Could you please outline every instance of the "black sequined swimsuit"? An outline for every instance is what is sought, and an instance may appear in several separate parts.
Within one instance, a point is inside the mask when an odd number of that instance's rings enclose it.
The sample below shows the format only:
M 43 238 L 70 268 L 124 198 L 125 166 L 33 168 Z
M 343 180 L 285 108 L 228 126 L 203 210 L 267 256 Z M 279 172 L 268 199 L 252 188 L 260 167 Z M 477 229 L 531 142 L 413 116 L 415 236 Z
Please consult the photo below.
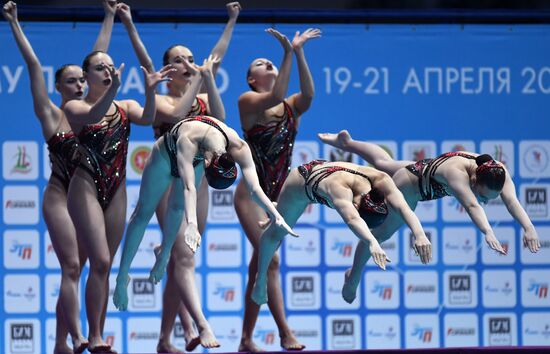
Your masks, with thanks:
M 226 141 L 226 151 L 229 144 L 229 140 L 226 134 L 223 130 L 217 123 L 217 122 L 207 116 L 198 115 L 193 117 L 186 118 L 180 121 L 173 126 L 169 131 L 164 134 L 164 145 L 167 151 L 170 161 L 171 176 L 178 178 L 179 174 L 177 162 L 177 148 L 176 144 L 178 137 L 178 132 L 182 125 L 187 122 L 198 121 L 209 125 L 217 129 L 224 137 Z M 195 156 L 193 162 L 193 167 L 196 167 L 200 162 L 204 160 L 204 157 L 200 156 Z
M 299 172 L 305 181 L 304 187 L 306 196 L 313 203 L 318 203 L 333 208 L 333 207 L 328 200 L 320 195 L 317 191 L 320 182 L 335 172 L 342 171 L 354 174 L 362 177 L 368 180 L 372 187 L 372 182 L 368 176 L 355 170 L 340 166 L 334 165 L 315 168 L 328 162 L 324 160 L 314 160 L 298 167 Z
M 97 198 L 103 210 L 107 209 L 118 188 L 124 180 L 126 175 L 126 162 L 130 130 L 130 123 L 125 113 L 119 106 L 115 104 L 116 109 L 113 115 L 106 115 L 106 124 L 103 123 L 86 125 L 78 135 L 80 150 L 82 154 L 79 166 L 91 176 L 96 187 L 97 193 Z
M 287 177 L 290 170 L 292 153 L 295 139 L 297 132 L 297 123 L 288 104 L 283 100 L 284 108 L 284 115 L 277 120 L 272 121 L 265 125 L 258 124 L 249 129 L 244 131 L 244 138 L 250 147 L 261 187 L 270 200 L 276 201 L 280 193 L 283 184 Z
M 78 164 L 78 146 L 76 137 L 73 132 L 69 131 L 70 132 L 59 132 L 49 138 L 46 143 L 48 147 L 51 166 L 51 177 L 55 178 L 61 182 L 66 191 L 68 191 L 71 178 Z
M 449 152 L 432 159 L 424 159 L 416 162 L 405 167 L 418 178 L 418 185 L 421 196 L 421 201 L 435 200 L 450 195 L 444 186 L 435 180 L 434 176 L 439 166 L 450 158 L 457 156 L 469 159 L 474 159 L 477 157 L 460 152 Z
M 203 100 L 196 96 L 196 103 L 191 109 L 187 116 L 188 117 L 193 117 L 199 115 L 207 115 L 207 106 L 204 100 Z M 153 125 L 154 135 L 155 139 L 159 138 L 172 129 L 172 128 L 176 123 L 168 123 L 164 122 L 159 125 Z

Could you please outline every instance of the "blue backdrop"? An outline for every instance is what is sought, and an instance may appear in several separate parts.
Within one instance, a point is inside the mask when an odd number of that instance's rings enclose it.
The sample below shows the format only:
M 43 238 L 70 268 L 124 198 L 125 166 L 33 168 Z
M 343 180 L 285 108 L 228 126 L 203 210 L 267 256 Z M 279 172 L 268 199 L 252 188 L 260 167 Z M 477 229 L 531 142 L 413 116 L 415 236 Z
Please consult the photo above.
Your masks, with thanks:
M 363 162 L 357 157 L 321 145 L 315 134 L 348 129 L 354 138 L 377 141 L 399 159 L 418 159 L 457 149 L 487 152 L 506 163 L 514 177 L 519 197 L 537 227 L 544 248 L 533 256 L 521 246 L 521 230 L 498 199 L 485 208 L 501 242 L 509 249 L 506 258 L 490 253 L 463 209 L 451 198 L 419 205 L 417 212 L 434 244 L 434 261 L 425 267 L 411 251 L 409 230 L 403 229 L 384 245 L 393 263 L 385 274 L 369 265 L 357 299 L 351 306 L 339 299 L 344 270 L 350 265 L 356 240 L 334 212 L 317 206 L 308 209 L 298 228 L 302 238 L 285 241 L 281 251 L 282 282 L 289 322 L 308 349 L 390 348 L 495 345 L 550 345 L 550 299 L 547 293 L 550 280 L 550 220 L 548 194 L 550 183 L 550 134 L 547 112 L 550 90 L 550 26 L 533 25 L 320 25 L 324 37 L 306 44 L 306 55 L 315 83 L 316 94 L 312 106 L 302 119 L 294 156 L 294 165 L 319 157 Z M 49 176 L 48 161 L 38 122 L 34 115 L 27 71 L 6 23 L 0 23 L 0 109 L 3 125 L 2 138 L 3 261 L 1 289 L 4 351 L 9 353 L 52 352 L 54 333 L 54 311 L 60 273 L 40 211 L 41 194 Z M 211 192 L 210 222 L 197 259 L 197 279 L 206 313 L 225 351 L 236 351 L 241 331 L 243 298 L 250 249 L 232 207 L 232 192 Z M 154 351 L 160 325 L 161 289 L 145 280 L 154 259 L 151 248 L 161 240 L 157 224 L 152 222 L 135 262 L 129 312 L 119 314 L 110 302 L 105 336 L 119 351 Z M 282 47 L 263 30 L 270 25 L 238 25 L 218 76 L 229 124 L 240 131 L 236 98 L 248 89 L 245 76 L 250 61 L 261 56 L 280 64 Z M 77 63 L 92 49 L 100 24 L 76 23 L 28 23 L 23 27 L 43 65 L 53 100 L 61 101 L 54 91 L 53 74 L 60 64 Z M 218 24 L 138 24 L 138 30 L 158 69 L 165 49 L 176 42 L 190 47 L 198 63 L 209 54 L 224 27 Z M 116 23 L 109 52 L 117 65 L 126 63 L 119 99 L 134 98 L 143 103 L 142 74 L 124 29 Z M 133 126 L 128 166 L 128 213 L 138 197 L 140 169 L 152 143 L 152 129 Z M 271 351 L 279 349 L 275 324 L 266 311 L 261 314 L 254 339 Z M 289 37 L 308 25 L 275 25 Z M 299 91 L 298 74 L 294 64 L 288 94 Z M 174 342 L 182 347 L 181 326 L 174 330 Z

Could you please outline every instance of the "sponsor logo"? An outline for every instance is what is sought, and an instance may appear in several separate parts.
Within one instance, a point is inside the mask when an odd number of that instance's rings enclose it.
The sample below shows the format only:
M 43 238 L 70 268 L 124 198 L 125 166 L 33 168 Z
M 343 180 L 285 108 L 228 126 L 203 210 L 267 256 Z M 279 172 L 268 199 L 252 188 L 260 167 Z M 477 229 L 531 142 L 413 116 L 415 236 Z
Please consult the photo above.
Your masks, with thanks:
M 5 204 L 5 208 L 8 209 L 26 209 L 35 208 L 36 204 L 37 203 L 33 200 L 7 200 Z
M 547 298 L 548 296 L 548 283 L 540 283 L 531 281 L 529 286 L 527 290 L 528 292 L 533 293 L 534 296 L 540 298 Z
M 32 301 L 37 296 L 33 288 L 29 286 L 25 292 L 21 292 L 9 290 L 6 291 L 6 295 L 9 297 L 14 298 L 23 298 L 29 301 Z
M 396 337 L 397 333 L 393 327 L 394 326 L 390 326 L 386 331 L 379 331 L 372 329 L 367 332 L 368 336 L 378 338 L 384 338 L 388 340 L 392 340 Z
M 513 290 L 509 282 L 505 282 L 504 286 L 500 287 L 499 287 L 488 285 L 485 286 L 485 291 L 489 293 L 501 293 L 505 295 L 508 295 L 512 293 L 514 291 Z
M 450 275 L 449 280 L 449 303 L 455 305 L 469 304 L 472 302 L 471 281 L 471 275 Z
M 412 284 L 407 287 L 407 293 L 435 293 L 436 287 L 433 285 L 412 285 Z
M 355 341 L 355 325 L 353 319 L 336 319 L 332 321 L 331 332 L 332 330 L 332 349 L 353 349 L 356 344 Z
M 539 217 L 545 217 L 548 215 L 547 198 L 547 188 L 530 187 L 525 189 L 526 210 L 530 216 Z
M 130 333 L 129 340 L 154 340 L 158 339 L 158 333 L 156 332 L 136 332 L 134 331 Z
M 133 296 L 132 303 L 135 308 L 153 308 L 155 305 L 155 288 L 154 284 L 151 280 L 144 278 L 136 278 L 132 280 L 132 286 Z
M 147 160 L 151 152 L 151 148 L 147 146 L 137 146 L 132 152 L 130 159 L 131 167 L 133 171 L 140 175 L 142 174 Z
M 290 243 L 287 247 L 289 251 L 293 251 L 300 252 L 304 251 L 308 253 L 309 254 L 316 252 L 317 248 L 315 247 L 315 243 L 312 241 L 308 241 L 306 245 L 304 246 L 303 246 L 299 244 L 298 245 Z
M 385 300 L 390 300 L 392 299 L 393 287 L 389 284 L 381 284 L 377 282 L 375 282 L 374 286 L 371 291 L 371 293 L 376 294 L 380 299 Z
M 429 343 L 432 341 L 433 329 L 430 327 L 421 327 L 417 325 L 415 325 L 412 331 L 411 336 L 415 337 L 419 340 L 424 343 Z
M 235 292 L 235 288 L 231 286 L 225 286 L 217 285 L 216 289 L 213 294 L 213 295 L 218 296 L 223 300 L 226 302 L 233 302 L 234 300 Z
M 259 338 L 261 342 L 262 342 L 267 345 L 271 345 L 274 344 L 275 340 L 275 334 L 273 330 L 267 329 L 268 330 L 261 329 L 257 329 L 255 334 L 254 337 Z
M 29 259 L 31 258 L 32 252 L 32 244 L 26 244 L 20 243 L 16 240 L 13 240 L 12 245 L 9 250 L 9 252 L 14 254 L 18 257 L 24 260 Z
M 543 146 L 537 145 L 531 145 L 525 152 L 523 157 L 525 166 L 528 171 L 532 173 L 541 173 L 547 168 L 549 159 L 548 158 L 548 154 L 546 150 Z
M 293 333 L 296 337 L 301 338 L 307 338 L 305 337 L 315 338 L 319 336 L 319 332 L 316 330 L 305 330 L 301 329 L 303 330 L 293 330 Z
M 15 160 L 15 163 L 12 168 L 11 173 L 14 174 L 27 174 L 32 171 L 32 166 L 29 155 L 26 152 L 26 147 L 18 145 L 17 148 L 17 153 L 13 156 L 13 160 Z
M 332 332 L 334 336 L 338 336 L 341 335 L 345 336 L 354 334 L 354 324 L 353 320 L 334 320 L 332 324 Z
M 335 251 L 343 257 L 351 257 L 353 248 L 353 246 L 351 242 L 344 242 L 336 240 L 335 241 L 331 248 L 332 251 Z
M 238 250 L 238 246 L 237 245 L 233 243 L 227 244 L 223 244 L 211 243 L 208 248 L 210 252 L 211 251 L 234 251 Z
M 293 276 L 291 279 L 291 286 L 292 290 L 291 299 L 291 305 L 301 307 L 306 306 L 311 306 L 315 305 L 314 282 L 314 276 Z
M 12 353 L 34 353 L 34 327 L 32 323 L 11 323 L 10 326 L 10 349 Z
M 457 328 L 449 327 L 447 331 L 447 336 L 470 336 L 475 335 L 475 328 Z
M 213 206 L 222 207 L 228 206 L 232 207 L 233 205 L 233 192 L 231 191 L 223 191 L 215 190 L 217 191 L 212 191 L 212 204 Z
M 512 345 L 511 328 L 511 321 L 509 317 L 489 317 L 489 345 Z

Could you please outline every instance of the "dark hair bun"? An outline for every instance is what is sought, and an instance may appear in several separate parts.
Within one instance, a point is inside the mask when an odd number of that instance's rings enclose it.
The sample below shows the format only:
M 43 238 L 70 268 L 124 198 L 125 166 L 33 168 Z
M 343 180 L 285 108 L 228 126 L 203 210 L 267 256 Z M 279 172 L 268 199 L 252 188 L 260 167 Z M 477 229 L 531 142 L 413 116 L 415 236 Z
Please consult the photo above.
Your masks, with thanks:
M 484 154 L 480 155 L 475 159 L 477 166 L 480 166 L 485 163 L 489 161 L 493 160 L 492 156 L 488 154 Z

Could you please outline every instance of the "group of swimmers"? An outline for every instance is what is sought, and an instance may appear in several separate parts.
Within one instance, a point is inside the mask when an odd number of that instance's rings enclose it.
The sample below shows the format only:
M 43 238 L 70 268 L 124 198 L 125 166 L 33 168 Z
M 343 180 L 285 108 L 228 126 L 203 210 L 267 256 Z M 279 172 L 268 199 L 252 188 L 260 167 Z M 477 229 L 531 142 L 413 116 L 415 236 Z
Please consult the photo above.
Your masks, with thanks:
M 18 22 L 16 4 L 10 0 L 4 5 L 3 12 L 29 71 L 34 108 L 50 153 L 52 173 L 43 197 L 43 213 L 62 272 L 61 288 L 56 310 L 56 353 L 115 352 L 102 338 L 109 290 L 108 279 L 113 259 L 124 235 L 126 208 L 125 166 L 131 123 L 153 126 L 156 141 L 143 171 L 138 201 L 127 228 L 113 300 L 117 309 L 126 310 L 128 302 L 129 269 L 150 220 L 156 212 L 163 235 L 162 244 L 155 249 L 156 261 L 149 278 L 157 284 L 167 272 L 157 352 L 180 352 L 169 341 L 175 318 L 179 315 L 188 352 L 200 345 L 206 348 L 218 347 L 219 343 L 203 313 L 194 278 L 194 255 L 205 229 L 208 207 L 208 186 L 222 190 L 236 182 L 238 164 L 242 175 L 235 191 L 235 208 L 242 227 L 253 247 L 253 255 L 249 265 L 243 325 L 239 351 L 256 352 L 262 350 L 251 340 L 261 304 L 267 303 L 278 327 L 282 349 L 304 350 L 287 323 L 279 277 L 279 261 L 276 251 L 286 234 L 298 236 L 292 229 L 307 206 L 314 202 L 335 209 L 359 240 L 352 267 L 346 271 L 342 296 L 348 303 L 354 300 L 364 266 L 370 257 L 383 270 L 390 261 L 380 245 L 405 223 L 415 236 L 414 248 L 423 263 L 431 262 L 431 244 L 414 212 L 418 202 L 449 196 L 457 198 L 492 249 L 505 254 L 480 205 L 500 196 L 510 213 L 523 229 L 523 243 L 534 253 L 541 248 L 535 228 L 517 198 L 514 184 L 504 165 L 488 155 L 469 152 L 451 152 L 423 161 L 397 161 L 376 144 L 354 140 L 346 130 L 333 134 L 318 134 L 322 142 L 364 157 L 373 167 L 343 162 L 312 161 L 294 169 L 290 168 L 292 152 L 301 117 L 309 108 L 314 98 L 314 84 L 304 53 L 304 44 L 322 35 L 318 28 L 297 32 L 291 40 L 273 28 L 266 30 L 282 46 L 283 56 L 279 69 L 267 58 L 254 59 L 245 76 L 250 89 L 239 97 L 238 105 L 243 138 L 225 123 L 225 108 L 215 83 L 216 73 L 226 53 L 241 6 L 236 2 L 226 4 L 229 20 L 208 58 L 198 65 L 189 49 L 181 45 L 170 46 L 163 54 L 161 70 L 156 70 L 133 22 L 129 5 L 120 2 L 101 0 L 106 14 L 92 52 L 86 56 L 81 67 L 73 64 L 63 65 L 55 74 L 55 85 L 62 99 L 58 107 L 49 98 L 40 63 Z M 115 100 L 124 64 L 117 68 L 107 53 L 115 16 L 119 17 L 127 32 L 143 71 L 145 86 L 144 106 L 133 100 Z M 84 338 L 79 321 L 78 282 L 85 260 L 90 262 L 85 299 L 89 333 Z M 298 66 L 300 92 L 287 96 L 293 56 Z M 157 94 L 156 89 L 160 82 L 167 82 L 168 94 Z M 67 333 L 71 335 L 73 348 L 66 346 Z

